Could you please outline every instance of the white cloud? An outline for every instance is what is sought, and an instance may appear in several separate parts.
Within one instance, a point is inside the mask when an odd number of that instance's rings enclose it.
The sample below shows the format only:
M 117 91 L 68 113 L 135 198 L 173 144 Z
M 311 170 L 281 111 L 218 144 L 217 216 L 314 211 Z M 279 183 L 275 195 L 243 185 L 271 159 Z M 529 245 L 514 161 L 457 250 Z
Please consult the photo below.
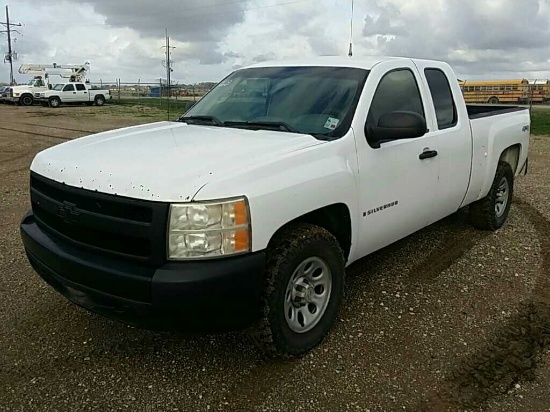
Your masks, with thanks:
M 256 61 L 322 55 L 348 54 L 350 0 L 164 0 L 155 2 L 143 0 L 52 0 L 46 3 L 39 0 L 19 0 L 10 7 L 12 20 L 23 22 L 16 45 L 22 63 L 81 63 L 89 59 L 92 63 L 91 79 L 113 82 L 117 77 L 130 82 L 156 81 L 166 73 L 162 66 L 165 25 L 172 36 L 174 68 L 173 79 L 180 82 L 217 81 L 233 69 Z M 550 0 L 387 0 L 355 1 L 354 38 L 354 55 L 397 55 L 445 60 L 452 64 L 461 78 L 500 77 L 550 78 Z M 8 81 L 8 65 L 0 65 L 0 81 Z

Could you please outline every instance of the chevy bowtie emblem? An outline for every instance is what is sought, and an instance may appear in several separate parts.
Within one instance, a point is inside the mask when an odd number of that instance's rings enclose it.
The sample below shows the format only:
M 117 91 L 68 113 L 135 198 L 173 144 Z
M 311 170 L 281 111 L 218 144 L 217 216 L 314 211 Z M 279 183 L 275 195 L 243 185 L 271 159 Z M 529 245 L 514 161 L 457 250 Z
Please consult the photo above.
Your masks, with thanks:
M 74 224 L 78 223 L 81 214 L 76 207 L 76 205 L 68 202 L 64 201 L 62 205 L 58 207 L 57 214 L 58 216 L 63 219 L 64 222 L 70 224 Z

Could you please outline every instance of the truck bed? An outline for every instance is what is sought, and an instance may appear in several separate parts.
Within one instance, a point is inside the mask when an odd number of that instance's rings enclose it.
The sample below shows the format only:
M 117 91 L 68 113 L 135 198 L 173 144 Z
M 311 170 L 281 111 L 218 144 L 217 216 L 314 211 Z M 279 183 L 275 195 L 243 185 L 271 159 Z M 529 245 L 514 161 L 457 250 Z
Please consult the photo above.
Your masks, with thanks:
M 525 110 L 528 110 L 528 108 L 520 106 L 505 106 L 483 105 L 466 105 L 468 114 L 470 119 L 475 119 L 509 113 Z

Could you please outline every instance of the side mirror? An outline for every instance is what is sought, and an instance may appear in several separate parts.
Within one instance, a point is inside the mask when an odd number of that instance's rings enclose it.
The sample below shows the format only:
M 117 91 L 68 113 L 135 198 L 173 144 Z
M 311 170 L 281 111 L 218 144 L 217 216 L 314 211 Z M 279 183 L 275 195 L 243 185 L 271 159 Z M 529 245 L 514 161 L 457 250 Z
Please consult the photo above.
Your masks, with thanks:
M 406 111 L 396 111 L 382 115 L 379 119 L 377 126 L 367 125 L 365 132 L 370 145 L 374 148 L 379 148 L 381 143 L 394 140 L 415 138 L 423 136 L 427 131 L 427 126 L 425 118 L 418 113 Z

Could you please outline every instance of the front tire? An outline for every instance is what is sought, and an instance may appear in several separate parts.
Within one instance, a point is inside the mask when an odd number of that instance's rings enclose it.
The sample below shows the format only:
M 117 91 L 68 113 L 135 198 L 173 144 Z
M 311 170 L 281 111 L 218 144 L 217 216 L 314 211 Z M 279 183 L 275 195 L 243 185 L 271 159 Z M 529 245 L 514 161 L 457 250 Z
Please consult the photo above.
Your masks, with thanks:
M 21 96 L 19 100 L 19 104 L 22 106 L 32 106 L 34 102 L 34 97 L 33 99 L 32 95 L 26 94 L 22 96 Z
M 49 106 L 53 108 L 57 108 L 61 105 L 61 101 L 59 97 L 51 97 L 49 100 Z
M 510 165 L 504 162 L 499 162 L 493 183 L 489 192 L 486 197 L 470 205 L 470 214 L 472 223 L 477 229 L 494 231 L 502 227 L 506 220 L 511 206 L 513 195 L 514 174 Z
M 268 260 L 266 274 L 266 287 L 263 300 L 263 318 L 249 330 L 254 341 L 267 358 L 280 357 L 286 358 L 302 356 L 321 342 L 334 323 L 343 299 L 344 289 L 345 263 L 341 247 L 335 237 L 322 227 L 306 224 L 297 224 L 283 230 L 277 237 L 268 251 Z

